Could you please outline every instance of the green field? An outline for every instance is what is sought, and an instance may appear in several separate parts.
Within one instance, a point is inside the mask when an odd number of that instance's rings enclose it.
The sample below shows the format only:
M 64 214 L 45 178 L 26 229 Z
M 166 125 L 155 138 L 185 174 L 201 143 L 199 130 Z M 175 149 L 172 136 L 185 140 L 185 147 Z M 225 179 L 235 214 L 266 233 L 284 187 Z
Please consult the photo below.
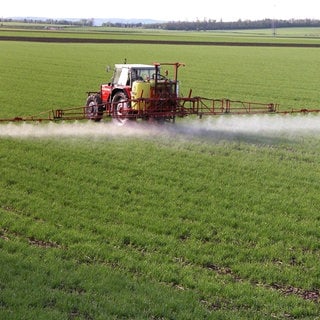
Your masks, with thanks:
M 319 49 L 315 48 L 261 48 L 251 47 L 197 46 L 125 44 L 68 44 L 17 42 L 1 42 L 0 59 L 5 63 L 3 67 L 0 99 L 1 105 L 7 106 L 0 109 L 0 117 L 30 114 L 56 108 L 83 105 L 86 98 L 86 91 L 98 90 L 100 83 L 109 81 L 112 73 L 106 74 L 106 66 L 121 62 L 126 58 L 128 62 L 151 63 L 156 62 L 183 62 L 187 65 L 180 70 L 181 90 L 182 94 L 187 96 L 191 88 L 194 95 L 212 98 L 229 98 L 234 100 L 255 101 L 266 103 L 272 102 L 279 103 L 282 109 L 288 109 L 315 108 L 319 107 L 319 98 L 318 83 L 320 83 L 320 76 L 317 71 L 320 64 Z
M 275 37 L 272 29 L 232 30 L 192 31 L 185 32 L 181 31 L 160 30 L 154 29 L 128 28 L 92 27 L 69 27 L 42 25 L 24 24 L 18 25 L 10 23 L 4 23 L 0 29 L 0 36 L 8 37 L 12 36 L 21 37 L 65 38 L 94 39 L 106 40 L 110 39 L 131 40 L 146 41 L 144 40 L 161 41 L 176 41 L 180 42 L 185 41 L 198 43 L 200 41 L 211 43 L 212 42 L 261 43 L 278 44 L 295 44 L 320 45 L 320 28 L 277 28 Z
M 317 115 L 295 116 L 232 117 L 201 119 L 180 119 L 176 124 L 157 127 L 141 125 L 130 128 L 116 128 L 110 123 L 0 124 L 0 319 L 297 319 L 319 319 L 320 266 L 319 161 L 320 142 Z M 320 57 L 318 48 L 279 48 L 122 44 L 66 44 L 1 41 L 0 46 L 1 76 L 0 103 L 0 118 L 35 114 L 47 110 L 85 104 L 86 91 L 98 89 L 100 83 L 108 81 L 112 74 L 105 74 L 105 66 L 124 61 L 142 63 L 182 61 L 187 65 L 180 70 L 181 90 L 186 96 L 192 87 L 193 95 L 209 97 L 280 103 L 282 109 L 295 108 L 319 108 Z

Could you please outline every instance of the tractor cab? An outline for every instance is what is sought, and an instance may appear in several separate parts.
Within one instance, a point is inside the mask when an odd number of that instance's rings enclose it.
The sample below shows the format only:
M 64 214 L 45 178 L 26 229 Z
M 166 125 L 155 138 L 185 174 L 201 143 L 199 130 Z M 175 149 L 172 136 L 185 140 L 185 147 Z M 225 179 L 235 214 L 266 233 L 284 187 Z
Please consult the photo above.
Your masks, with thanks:
M 148 81 L 156 76 L 157 71 L 155 65 L 133 64 L 116 64 L 115 67 L 113 76 L 111 82 L 113 86 L 127 86 L 132 87 L 133 81 Z

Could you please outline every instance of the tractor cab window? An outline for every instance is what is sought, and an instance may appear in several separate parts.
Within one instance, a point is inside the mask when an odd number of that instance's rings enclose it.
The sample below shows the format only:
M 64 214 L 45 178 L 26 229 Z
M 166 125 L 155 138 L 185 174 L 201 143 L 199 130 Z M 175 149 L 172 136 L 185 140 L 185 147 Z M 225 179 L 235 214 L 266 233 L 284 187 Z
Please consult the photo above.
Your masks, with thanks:
M 128 80 L 128 68 L 118 68 L 116 69 L 115 69 L 113 77 L 113 84 L 118 85 L 126 85 L 126 84 Z
M 117 84 L 119 80 L 121 72 L 121 69 L 115 69 L 114 72 L 113 76 L 112 81 L 113 84 Z
M 118 85 L 120 85 L 125 86 L 127 83 L 129 79 L 128 78 L 128 68 L 122 68 L 118 83 Z
M 141 70 L 137 69 L 132 69 L 131 72 L 131 83 L 133 83 L 135 81 L 142 81 L 144 80 L 142 76 L 141 75 Z
M 147 81 L 151 79 L 153 74 L 154 74 L 155 70 L 153 69 L 132 69 L 131 75 L 132 83 L 135 81 Z

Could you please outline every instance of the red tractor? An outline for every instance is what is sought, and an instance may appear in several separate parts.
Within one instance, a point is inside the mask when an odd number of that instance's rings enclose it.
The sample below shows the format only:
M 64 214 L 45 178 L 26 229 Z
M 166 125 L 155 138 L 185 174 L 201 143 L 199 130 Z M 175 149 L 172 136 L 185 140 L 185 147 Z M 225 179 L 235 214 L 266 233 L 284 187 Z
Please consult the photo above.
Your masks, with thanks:
M 158 120 L 170 120 L 174 117 L 179 106 L 178 99 L 178 83 L 177 78 L 178 68 L 184 64 L 178 63 L 164 63 L 166 64 L 154 63 L 153 65 L 137 64 L 128 64 L 116 64 L 111 82 L 107 84 L 102 84 L 99 92 L 88 92 L 88 96 L 85 109 L 86 117 L 95 121 L 100 121 L 104 115 L 110 116 L 120 124 L 123 124 L 129 120 L 142 119 L 147 120 L 151 119 Z M 168 79 L 168 70 L 163 74 L 160 73 L 161 65 L 170 65 L 174 67 L 174 75 L 173 79 Z

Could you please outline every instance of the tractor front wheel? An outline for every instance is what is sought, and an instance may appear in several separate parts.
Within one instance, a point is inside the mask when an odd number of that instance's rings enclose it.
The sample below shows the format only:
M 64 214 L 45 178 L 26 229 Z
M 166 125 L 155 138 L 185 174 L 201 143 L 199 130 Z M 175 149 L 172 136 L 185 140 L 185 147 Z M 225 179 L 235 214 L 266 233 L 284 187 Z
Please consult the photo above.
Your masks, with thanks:
M 86 104 L 85 111 L 86 118 L 90 119 L 97 122 L 101 120 L 103 116 L 103 113 L 104 109 L 102 105 L 101 98 L 99 94 L 93 94 L 88 96 Z

